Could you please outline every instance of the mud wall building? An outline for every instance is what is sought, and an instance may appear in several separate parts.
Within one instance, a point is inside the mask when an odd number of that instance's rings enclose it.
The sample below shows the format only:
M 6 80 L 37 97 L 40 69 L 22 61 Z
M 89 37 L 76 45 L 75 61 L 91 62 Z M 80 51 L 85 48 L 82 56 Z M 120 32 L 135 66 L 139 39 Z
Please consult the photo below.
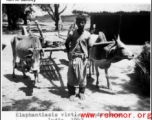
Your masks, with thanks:
M 92 30 L 94 25 L 96 26 L 95 30 L 95 34 L 98 34 L 99 31 L 105 32 L 104 33 L 108 41 L 110 41 L 116 37 L 113 36 L 117 36 L 119 34 L 122 41 L 127 44 L 144 44 L 146 40 L 147 41 L 150 41 L 150 13 L 151 9 L 150 5 L 144 4 L 103 4 L 99 5 L 91 5 L 97 7 L 92 7 L 81 5 L 84 7 L 79 8 L 75 8 L 74 13 L 85 14 L 83 13 L 90 15 L 91 20 L 90 21 L 90 30 Z

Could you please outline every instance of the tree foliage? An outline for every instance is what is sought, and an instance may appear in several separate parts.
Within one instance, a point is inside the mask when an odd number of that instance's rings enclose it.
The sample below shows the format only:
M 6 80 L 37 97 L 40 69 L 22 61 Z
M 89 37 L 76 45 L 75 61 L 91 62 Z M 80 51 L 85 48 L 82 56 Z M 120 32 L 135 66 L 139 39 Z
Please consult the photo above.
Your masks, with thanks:
M 24 20 L 24 24 L 27 24 L 27 18 L 30 13 L 34 12 L 34 10 L 32 8 L 32 4 L 3 4 L 2 7 L 3 14 L 4 12 L 7 16 L 8 22 L 8 28 L 11 29 L 16 29 L 17 27 L 17 20 L 20 18 Z
M 61 20 L 61 15 L 65 10 L 67 7 L 67 5 L 65 5 L 65 6 L 60 12 L 59 8 L 60 10 L 60 4 L 38 4 L 38 6 L 42 11 L 46 12 L 51 16 L 52 20 L 56 21 L 55 22 L 55 26 L 56 26 L 55 30 L 58 30 L 58 25 L 60 18 Z

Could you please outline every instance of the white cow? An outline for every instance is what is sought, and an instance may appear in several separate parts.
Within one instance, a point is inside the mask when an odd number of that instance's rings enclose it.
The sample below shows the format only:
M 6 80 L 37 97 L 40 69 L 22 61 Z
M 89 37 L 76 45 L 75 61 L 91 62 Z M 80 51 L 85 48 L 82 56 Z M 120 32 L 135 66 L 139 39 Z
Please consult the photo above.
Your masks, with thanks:
M 15 36 L 11 41 L 13 56 L 13 77 L 15 77 L 15 68 L 17 68 L 16 60 L 17 56 L 20 60 L 21 70 L 23 72 L 23 76 L 26 77 L 26 76 L 25 72 L 29 71 L 33 72 L 35 77 L 35 81 L 40 82 L 38 76 L 38 74 L 40 70 L 40 57 L 43 53 L 44 55 L 42 48 L 39 38 L 36 37 L 31 35 L 27 36 L 23 35 L 17 35 L 19 36 Z

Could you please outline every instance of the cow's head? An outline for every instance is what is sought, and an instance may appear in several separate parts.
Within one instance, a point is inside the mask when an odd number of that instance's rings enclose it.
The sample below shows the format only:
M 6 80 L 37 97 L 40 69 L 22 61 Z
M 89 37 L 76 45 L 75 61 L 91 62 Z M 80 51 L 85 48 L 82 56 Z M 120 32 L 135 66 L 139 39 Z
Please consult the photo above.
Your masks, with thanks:
M 125 44 L 121 42 L 119 35 L 118 34 L 118 38 L 115 40 L 113 41 L 115 42 L 113 46 L 110 51 L 109 56 L 111 57 L 112 55 L 113 59 L 112 57 L 113 61 L 114 62 L 119 61 L 123 59 L 127 59 L 131 60 L 134 56 L 134 54 L 127 48 Z
M 27 65 L 27 67 L 30 71 L 34 73 L 38 73 L 40 70 L 40 66 L 39 68 L 40 64 L 40 56 L 44 54 L 44 51 L 42 49 L 36 48 L 30 48 L 28 49 L 29 53 L 29 54 L 25 56 L 26 61 Z

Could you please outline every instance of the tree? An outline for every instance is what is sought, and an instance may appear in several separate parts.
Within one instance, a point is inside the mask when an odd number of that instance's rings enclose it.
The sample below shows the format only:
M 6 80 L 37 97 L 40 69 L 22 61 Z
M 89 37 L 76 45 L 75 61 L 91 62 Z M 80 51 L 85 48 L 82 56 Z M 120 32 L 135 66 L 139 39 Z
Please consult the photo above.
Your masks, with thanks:
M 61 20 L 61 15 L 65 10 L 67 7 L 67 5 L 65 5 L 65 7 L 60 11 L 59 12 L 60 4 L 40 4 L 38 5 L 41 10 L 47 12 L 51 17 L 53 21 L 54 19 L 55 23 L 55 27 L 56 25 L 55 30 L 59 30 L 58 29 L 59 20 Z
M 24 24 L 27 24 L 27 18 L 30 13 L 34 12 L 34 10 L 32 8 L 32 4 L 3 4 L 2 9 L 4 14 L 5 13 L 7 15 L 8 23 L 8 28 L 11 29 L 15 29 L 17 28 L 17 24 L 16 24 L 18 19 L 20 18 L 24 20 Z

